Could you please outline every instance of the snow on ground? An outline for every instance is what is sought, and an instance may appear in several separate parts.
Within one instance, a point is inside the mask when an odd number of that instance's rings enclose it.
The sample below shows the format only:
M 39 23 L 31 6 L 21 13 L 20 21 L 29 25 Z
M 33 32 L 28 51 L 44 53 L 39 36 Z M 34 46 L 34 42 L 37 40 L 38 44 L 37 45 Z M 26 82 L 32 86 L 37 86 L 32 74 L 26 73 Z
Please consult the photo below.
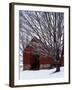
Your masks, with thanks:
M 54 69 L 47 70 L 49 69 L 39 70 L 34 70 L 36 71 L 31 70 L 27 70 L 23 71 L 21 69 L 20 74 L 20 80 L 25 80 L 36 79 L 40 79 L 53 78 L 63 78 L 64 76 L 64 67 L 61 67 L 60 70 L 62 71 L 58 72 L 55 73 L 53 72 L 57 69 L 54 68 Z

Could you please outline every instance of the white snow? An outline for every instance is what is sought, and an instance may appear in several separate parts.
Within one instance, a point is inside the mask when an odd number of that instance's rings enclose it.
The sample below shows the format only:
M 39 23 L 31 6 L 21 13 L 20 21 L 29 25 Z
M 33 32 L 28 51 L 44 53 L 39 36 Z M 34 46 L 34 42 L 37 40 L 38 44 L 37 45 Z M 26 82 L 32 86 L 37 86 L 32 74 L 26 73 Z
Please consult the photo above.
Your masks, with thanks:
M 21 69 L 20 74 L 20 80 L 25 80 L 36 79 L 40 79 L 53 78 L 63 78 L 64 76 L 64 67 L 61 67 L 60 70 L 60 72 L 58 72 L 54 73 L 56 69 L 54 68 L 55 69 L 51 69 L 47 70 L 49 69 L 39 70 L 34 71 L 32 70 L 28 70 L 22 71 Z

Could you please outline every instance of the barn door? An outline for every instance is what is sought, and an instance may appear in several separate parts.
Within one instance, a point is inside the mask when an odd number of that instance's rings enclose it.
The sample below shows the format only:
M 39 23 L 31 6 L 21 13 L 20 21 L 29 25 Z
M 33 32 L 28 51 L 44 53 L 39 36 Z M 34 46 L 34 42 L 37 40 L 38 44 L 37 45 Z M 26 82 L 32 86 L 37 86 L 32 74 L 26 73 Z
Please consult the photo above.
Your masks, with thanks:
M 34 54 L 33 56 L 32 54 L 32 59 L 31 70 L 38 70 L 40 66 L 39 57 L 39 55 L 38 54 Z

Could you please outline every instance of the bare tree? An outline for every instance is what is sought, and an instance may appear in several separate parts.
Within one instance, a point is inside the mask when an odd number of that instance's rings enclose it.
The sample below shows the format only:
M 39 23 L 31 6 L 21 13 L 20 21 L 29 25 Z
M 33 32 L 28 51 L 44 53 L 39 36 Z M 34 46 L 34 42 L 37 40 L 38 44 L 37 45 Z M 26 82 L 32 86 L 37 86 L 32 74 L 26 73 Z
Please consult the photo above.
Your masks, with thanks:
M 45 49 L 47 54 L 51 56 L 57 64 L 56 71 L 60 71 L 60 64 L 59 66 L 60 59 L 64 54 L 64 15 L 63 13 L 55 12 L 50 12 L 34 11 L 23 11 L 23 10 L 19 12 L 19 20 L 20 24 L 19 22 L 20 36 L 20 42 L 19 40 L 20 44 L 20 50 L 23 51 L 24 51 L 24 49 L 29 43 L 34 36 L 38 38 L 43 44 L 43 46 Z

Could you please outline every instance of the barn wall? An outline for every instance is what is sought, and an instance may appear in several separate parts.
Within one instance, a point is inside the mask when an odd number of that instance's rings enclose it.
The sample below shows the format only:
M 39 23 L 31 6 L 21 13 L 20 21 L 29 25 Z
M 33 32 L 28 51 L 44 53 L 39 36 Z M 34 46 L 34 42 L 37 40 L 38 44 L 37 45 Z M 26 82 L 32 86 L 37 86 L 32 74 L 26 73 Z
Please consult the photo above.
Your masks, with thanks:
M 30 64 L 24 64 L 24 70 L 30 70 L 31 66 Z
M 26 68 L 28 71 L 31 67 L 31 59 L 32 55 L 30 51 L 30 49 L 26 49 L 23 54 L 23 67 L 24 71 Z
M 33 58 L 32 55 L 33 57 L 32 50 L 31 48 L 26 48 L 23 54 L 23 69 L 26 70 L 30 70 L 31 66 L 33 62 Z M 41 56 L 39 57 L 40 69 L 47 69 L 53 67 L 54 64 L 56 64 L 52 58 L 50 57 Z M 64 57 L 62 57 L 60 61 L 61 66 L 65 65 L 64 64 Z
M 40 69 L 46 69 L 50 68 L 51 65 L 49 64 L 40 64 Z

